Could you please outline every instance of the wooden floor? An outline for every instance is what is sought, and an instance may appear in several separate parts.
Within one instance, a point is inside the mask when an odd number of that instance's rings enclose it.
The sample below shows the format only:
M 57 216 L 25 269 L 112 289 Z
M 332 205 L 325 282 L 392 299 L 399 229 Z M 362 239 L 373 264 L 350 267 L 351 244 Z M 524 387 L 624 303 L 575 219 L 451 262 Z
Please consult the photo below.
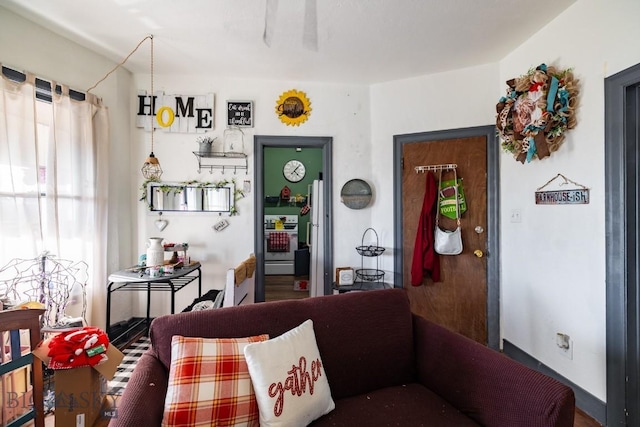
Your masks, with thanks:
M 309 295 L 309 291 L 295 291 L 294 288 L 294 276 L 280 275 L 267 275 L 265 278 L 265 301 L 307 298 Z
M 601 424 L 589 416 L 579 409 L 576 408 L 575 416 L 574 421 L 574 427 L 602 427 L 602 424 Z

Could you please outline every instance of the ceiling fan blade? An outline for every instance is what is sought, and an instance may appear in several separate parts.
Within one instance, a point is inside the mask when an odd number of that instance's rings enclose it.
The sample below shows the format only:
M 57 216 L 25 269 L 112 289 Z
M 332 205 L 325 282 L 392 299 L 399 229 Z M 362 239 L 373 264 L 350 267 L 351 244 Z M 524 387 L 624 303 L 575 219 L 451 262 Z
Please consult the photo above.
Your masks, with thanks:
M 317 5 L 316 0 L 306 0 L 305 7 L 304 25 L 303 32 L 303 46 L 309 50 L 318 51 L 318 38 Z
M 266 0 L 265 24 L 264 28 L 263 39 L 264 43 L 271 48 L 271 43 L 273 39 L 277 15 L 278 4 L 278 0 Z

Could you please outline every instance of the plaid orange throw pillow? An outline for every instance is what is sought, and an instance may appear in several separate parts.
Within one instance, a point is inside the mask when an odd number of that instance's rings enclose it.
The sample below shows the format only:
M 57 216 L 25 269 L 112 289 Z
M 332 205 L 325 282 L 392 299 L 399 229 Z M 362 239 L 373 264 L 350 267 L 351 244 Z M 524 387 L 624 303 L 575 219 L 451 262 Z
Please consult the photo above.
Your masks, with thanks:
M 173 336 L 168 388 L 164 408 L 162 426 L 259 426 L 259 411 L 243 351 L 246 344 L 268 340 L 267 334 L 245 338 L 213 339 Z

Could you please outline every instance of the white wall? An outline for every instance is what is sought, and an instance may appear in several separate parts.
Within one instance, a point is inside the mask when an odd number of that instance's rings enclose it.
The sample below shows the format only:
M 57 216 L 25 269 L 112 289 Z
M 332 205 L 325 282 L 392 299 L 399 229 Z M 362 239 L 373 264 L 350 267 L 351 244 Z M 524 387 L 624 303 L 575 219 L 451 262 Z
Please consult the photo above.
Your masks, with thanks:
M 18 70 L 31 72 L 45 79 L 54 80 L 78 90 L 83 91 L 92 86 L 116 65 L 112 62 L 13 13 L 0 6 L 0 60 L 4 65 Z M 109 181 L 110 195 L 109 228 L 111 237 L 109 242 L 104 242 L 107 253 L 108 270 L 117 269 L 121 264 L 121 258 L 128 259 L 131 252 L 130 222 L 118 220 L 129 216 L 121 212 L 128 212 L 130 204 L 129 198 L 131 185 L 126 178 L 130 167 L 128 156 L 120 155 L 128 150 L 128 102 L 131 74 L 124 69 L 120 69 L 91 92 L 103 98 L 105 105 L 109 106 L 111 123 L 111 168 L 113 172 Z M 88 283 L 94 288 L 93 297 L 89 302 L 92 306 L 92 315 L 88 322 L 104 328 L 107 278 L 102 283 Z M 115 321 L 127 318 L 131 310 L 129 299 L 116 297 L 114 301 L 113 314 Z
M 606 401 L 606 360 L 604 170 L 604 78 L 640 62 L 640 28 L 636 22 L 640 12 L 640 1 L 580 0 L 559 17 L 500 62 L 453 72 L 375 85 L 371 87 L 372 117 L 372 169 L 377 171 L 374 182 L 379 198 L 390 203 L 378 203 L 372 211 L 372 223 L 379 224 L 386 241 L 392 240 L 393 230 L 392 201 L 392 135 L 495 124 L 495 105 L 506 90 L 505 81 L 523 74 L 543 62 L 563 68 L 572 67 L 581 84 L 580 104 L 577 128 L 570 132 L 562 149 L 545 160 L 522 165 L 507 154 L 501 154 L 501 312 L 503 337 L 598 398 Z M 542 206 L 534 204 L 534 191 L 559 173 L 591 188 L 591 204 L 580 206 Z M 557 350 L 555 341 L 557 331 L 570 335 L 574 345 L 573 360 L 568 359 Z M 522 223 L 510 223 L 509 216 L 513 208 L 521 211 Z M 385 265 L 392 269 L 392 254 L 385 254 Z
M 371 224 L 375 227 L 383 242 L 383 247 L 396 248 L 393 238 L 394 221 L 393 212 L 393 139 L 394 135 L 487 125 L 494 123 L 494 102 L 498 68 L 497 64 L 488 64 L 460 70 L 381 84 L 373 85 L 371 91 L 372 164 L 371 169 L 374 173 L 372 181 L 376 194 L 372 210 Z M 383 270 L 393 272 L 394 250 L 386 250 L 381 258 Z M 389 282 L 394 277 L 390 273 Z
M 333 138 L 333 155 L 335 263 L 355 266 L 360 262 L 355 249 L 365 228 L 354 230 L 353 223 L 368 225 L 370 211 L 351 211 L 339 202 L 340 187 L 348 180 L 356 177 L 371 178 L 369 91 L 368 86 L 338 85 L 284 81 L 268 81 L 223 79 L 204 74 L 185 76 L 154 74 L 154 89 L 169 94 L 195 95 L 209 93 L 215 93 L 215 129 L 207 133 L 222 139 L 226 123 L 226 100 L 254 100 L 254 128 L 245 128 L 245 149 L 249 156 L 249 173 L 240 170 L 235 176 L 240 186 L 245 179 L 251 182 L 251 193 L 237 203 L 239 214 L 231 217 L 208 213 L 163 212 L 162 218 L 170 222 L 162 233 L 153 225 L 159 214 L 147 211 L 144 203 L 138 202 L 139 194 L 137 189 L 131 196 L 133 207 L 131 214 L 141 226 L 134 234 L 134 251 L 130 263 L 137 262 L 137 255 L 146 252 L 145 241 L 150 236 L 164 237 L 166 242 L 189 242 L 190 256 L 202 263 L 203 291 L 223 288 L 227 269 L 234 267 L 254 251 L 253 203 L 255 176 L 253 149 L 253 135 L 329 136 Z M 232 171 L 197 172 L 197 159 L 191 152 L 197 150 L 196 140 L 199 134 L 170 133 L 159 130 L 155 134 L 154 151 L 163 169 L 162 182 L 181 182 L 189 180 L 217 181 L 234 176 Z M 305 92 L 311 103 L 312 111 L 307 121 L 299 126 L 287 126 L 280 121 L 275 112 L 277 101 L 282 93 L 292 89 Z M 143 180 L 139 169 L 150 150 L 150 135 L 132 122 L 131 167 L 130 171 L 131 187 L 138 189 Z M 176 311 L 180 311 L 197 296 L 197 286 L 193 283 L 176 294 Z M 157 292 L 152 297 L 152 315 L 167 313 L 169 308 L 168 295 Z M 149 75 L 135 75 L 130 102 L 134 105 L 137 90 L 149 90 Z M 224 217 L 231 225 L 221 232 L 213 231 L 212 226 Z M 147 301 L 140 294 L 137 315 L 143 314 Z
M 500 96 L 506 89 L 505 81 L 526 73 L 528 69 L 544 62 L 562 68 L 573 68 L 581 86 L 577 128 L 567 133 L 565 144 L 549 158 L 522 165 L 506 154 L 501 158 L 502 276 L 502 320 L 504 338 L 601 399 L 606 401 L 605 222 L 604 130 L 604 78 L 640 62 L 640 27 L 637 23 L 640 12 L 640 2 L 633 0 L 623 1 L 579 0 L 554 21 L 500 62 Z M 590 188 L 590 203 L 586 205 L 562 205 L 554 206 L 534 205 L 534 191 L 559 173 Z M 574 347 L 572 360 L 557 352 L 555 338 L 557 331 L 570 335 Z M 512 209 L 521 209 L 522 223 L 511 223 L 508 218 Z

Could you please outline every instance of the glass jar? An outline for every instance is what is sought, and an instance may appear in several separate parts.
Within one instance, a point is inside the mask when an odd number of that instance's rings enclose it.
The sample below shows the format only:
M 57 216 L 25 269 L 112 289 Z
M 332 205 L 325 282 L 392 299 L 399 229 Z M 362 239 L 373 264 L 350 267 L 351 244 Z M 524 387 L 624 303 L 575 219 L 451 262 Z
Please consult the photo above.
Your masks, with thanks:
M 242 130 L 238 127 L 228 127 L 224 132 L 224 153 L 245 154 L 244 147 L 244 134 Z

